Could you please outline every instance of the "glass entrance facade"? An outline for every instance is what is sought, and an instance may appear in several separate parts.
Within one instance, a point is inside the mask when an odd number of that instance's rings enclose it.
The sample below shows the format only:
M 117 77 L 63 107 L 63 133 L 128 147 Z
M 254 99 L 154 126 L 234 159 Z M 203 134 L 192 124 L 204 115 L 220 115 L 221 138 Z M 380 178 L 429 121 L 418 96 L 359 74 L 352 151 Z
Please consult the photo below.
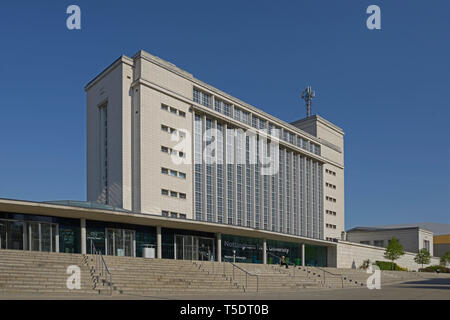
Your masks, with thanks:
M 59 244 L 56 239 L 59 238 L 57 224 L 42 222 L 31 222 L 25 221 L 0 219 L 0 249 L 25 250 L 55 252 L 59 252 Z
M 175 259 L 186 260 L 215 261 L 215 256 L 214 254 L 215 250 L 215 239 L 195 236 L 189 235 L 175 235 L 175 241 L 174 245 Z
M 106 254 L 116 256 L 124 256 L 135 257 L 135 231 L 131 230 L 121 229 L 113 229 L 109 228 L 111 229 L 106 229 Z
M 49 252 L 81 253 L 81 240 L 80 219 L 73 219 L 0 212 L 0 249 L 29 250 Z M 86 236 L 87 254 L 91 253 L 91 241 L 99 251 L 105 254 L 117 256 L 142 257 L 142 248 L 151 245 L 156 247 L 156 227 L 118 223 L 86 220 Z M 212 261 L 217 261 L 217 236 L 213 233 L 190 230 L 162 228 L 162 259 L 178 259 Z M 245 237 L 222 234 L 222 261 L 230 261 L 250 263 L 263 263 L 263 240 L 258 238 Z M 289 263 L 300 265 L 302 260 L 301 243 L 267 240 L 267 264 L 278 264 L 280 256 L 284 255 Z M 327 266 L 327 246 L 305 244 L 305 264 L 313 266 Z

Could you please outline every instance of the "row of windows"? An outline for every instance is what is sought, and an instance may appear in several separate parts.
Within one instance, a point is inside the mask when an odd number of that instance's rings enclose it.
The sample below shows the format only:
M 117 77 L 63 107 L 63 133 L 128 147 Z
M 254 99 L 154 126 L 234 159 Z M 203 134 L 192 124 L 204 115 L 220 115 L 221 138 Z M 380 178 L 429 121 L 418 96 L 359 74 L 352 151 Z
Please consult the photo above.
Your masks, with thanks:
M 194 203 L 195 219 L 239 225 L 318 238 L 322 238 L 324 225 L 323 218 L 324 211 L 322 207 L 323 187 L 322 165 L 314 160 L 283 148 L 279 149 L 279 162 L 278 173 L 271 175 L 262 175 L 262 166 L 258 161 L 254 164 L 249 164 L 252 154 L 259 160 L 259 147 L 264 155 L 269 151 L 267 145 L 258 143 L 252 144 L 248 136 L 238 133 L 236 137 L 233 131 L 225 131 L 223 126 L 220 122 L 216 122 L 210 117 L 200 115 L 196 113 L 194 117 L 194 158 L 199 160 L 194 166 Z M 226 162 L 243 157 L 242 161 L 239 165 L 229 164 L 202 165 L 202 148 L 207 148 L 211 137 L 207 130 L 216 127 L 222 134 L 217 137 L 216 153 L 207 155 L 211 160 L 220 158 Z M 270 145 L 271 155 L 279 146 Z M 204 131 L 207 135 L 205 141 L 201 138 Z
M 182 172 L 177 171 L 162 167 L 161 169 L 161 173 L 164 174 L 179 178 L 186 179 L 186 174 Z
M 164 104 L 161 104 L 161 109 L 169 112 L 175 114 L 177 114 L 182 117 L 186 117 L 186 113 L 185 112 L 169 106 Z
M 328 224 L 327 222 L 326 226 L 327 228 L 336 229 L 336 225 L 332 224 Z
M 178 130 L 174 128 L 161 124 L 161 130 L 168 133 L 178 135 L 182 138 L 184 138 L 186 135 L 187 134 L 183 131 Z
M 234 106 L 233 115 L 232 113 L 232 105 L 216 98 L 214 100 L 214 110 L 241 122 L 252 126 L 256 129 L 268 129 L 270 134 L 273 134 L 273 129 L 282 130 L 270 122 L 267 128 L 267 121 L 255 116 L 244 110 Z M 314 143 L 284 129 L 281 139 L 294 145 L 318 155 L 320 155 L 320 145 Z M 212 109 L 212 95 L 198 89 L 194 87 L 193 92 L 193 101 Z
M 185 157 L 185 153 L 168 147 L 162 146 L 161 145 L 161 150 L 162 152 L 174 155 L 178 155 L 179 157 L 183 158 Z
M 325 172 L 331 175 L 336 176 L 336 172 L 333 171 L 328 169 L 325 169 Z
M 326 210 L 326 214 L 330 214 L 331 215 L 336 216 L 336 212 L 331 210 Z
M 203 91 L 197 90 L 199 89 L 194 88 L 193 91 L 193 98 L 194 102 L 196 102 L 209 108 L 213 107 L 212 106 L 212 95 L 209 94 Z
M 315 144 L 312 142 L 283 129 L 283 131 L 282 140 L 283 140 L 297 146 L 298 147 L 311 152 L 315 154 L 320 155 L 320 145 Z
M 184 193 L 173 191 L 165 189 L 161 189 L 161 194 L 167 196 L 173 197 L 175 198 L 186 199 L 186 194 Z
M 175 218 L 186 219 L 186 214 L 179 213 L 175 212 L 171 212 L 164 210 L 162 210 L 162 216 L 166 217 Z
M 380 247 L 384 247 L 384 240 L 374 240 L 373 243 L 374 246 Z M 372 244 L 371 241 L 360 241 L 361 244 L 371 245 Z
M 336 203 L 336 199 L 328 196 L 326 196 L 326 200 L 328 200 L 328 201 Z
M 336 189 L 336 185 L 332 184 L 327 182 L 326 185 L 328 187 L 332 189 Z

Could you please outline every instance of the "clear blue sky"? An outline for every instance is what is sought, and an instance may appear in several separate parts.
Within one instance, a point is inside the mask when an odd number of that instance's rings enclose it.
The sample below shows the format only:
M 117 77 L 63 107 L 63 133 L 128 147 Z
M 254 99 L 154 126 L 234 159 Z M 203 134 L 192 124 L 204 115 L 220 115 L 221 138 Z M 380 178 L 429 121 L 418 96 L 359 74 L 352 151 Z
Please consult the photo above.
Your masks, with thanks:
M 417 222 L 422 221 L 450 223 L 450 158 L 449 149 L 450 125 L 450 1 L 368 1 L 362 0 L 340 1 L 145 1 L 18 1 L 0 3 L 0 197 L 31 200 L 86 199 L 85 130 L 85 84 L 123 53 L 130 56 L 142 49 L 161 57 L 192 73 L 198 78 L 288 122 L 301 118 L 305 113 L 299 92 L 309 83 L 317 91 L 312 110 L 345 129 L 346 201 L 346 226 Z M 71 3 L 81 6 L 82 30 L 70 32 L 66 27 L 66 9 Z M 382 29 L 371 31 L 366 28 L 366 8 L 372 3 L 381 6 Z

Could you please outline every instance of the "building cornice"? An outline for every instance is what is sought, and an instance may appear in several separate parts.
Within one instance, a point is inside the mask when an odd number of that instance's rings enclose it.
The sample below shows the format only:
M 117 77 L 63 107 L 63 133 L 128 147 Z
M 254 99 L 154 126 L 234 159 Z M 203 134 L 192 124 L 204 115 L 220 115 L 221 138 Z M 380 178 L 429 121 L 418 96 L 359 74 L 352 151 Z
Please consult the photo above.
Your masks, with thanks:
M 107 67 L 89 82 L 88 82 L 84 88 L 85 91 L 87 91 L 99 81 L 105 77 L 112 71 L 116 68 L 123 63 L 129 65 L 133 67 L 134 63 L 133 59 L 130 58 L 126 56 L 122 55 Z
M 167 88 L 165 88 L 150 81 L 146 80 L 142 78 L 139 78 L 132 83 L 131 86 L 133 88 L 138 85 L 142 85 L 160 92 L 170 96 L 181 101 L 191 105 L 195 109 L 205 113 L 211 114 L 213 116 L 223 120 L 229 123 L 233 123 L 234 125 L 252 130 L 256 129 L 246 124 L 229 117 L 225 117 L 224 115 L 204 106 L 197 103 L 188 98 L 181 95 Z M 279 144 L 294 150 L 318 161 L 324 163 L 328 163 L 341 169 L 344 169 L 344 166 L 336 162 L 321 156 L 319 156 L 295 145 L 285 141 L 280 138 L 279 140 Z M 303 135 L 303 132 L 300 132 L 300 135 Z M 315 140 L 319 144 L 321 143 Z

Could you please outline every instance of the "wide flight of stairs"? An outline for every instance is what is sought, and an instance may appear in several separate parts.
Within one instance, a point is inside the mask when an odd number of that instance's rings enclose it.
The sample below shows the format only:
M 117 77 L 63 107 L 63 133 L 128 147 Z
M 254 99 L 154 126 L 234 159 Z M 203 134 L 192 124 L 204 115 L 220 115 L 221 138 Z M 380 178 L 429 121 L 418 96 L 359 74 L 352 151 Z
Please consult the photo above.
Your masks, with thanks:
M 98 256 L 90 255 L 9 250 L 0 250 L 0 298 L 10 295 L 37 294 L 67 298 L 91 297 L 96 296 L 107 297 L 111 294 L 115 296 L 148 296 L 155 297 L 167 295 L 200 294 L 242 294 L 258 292 L 292 292 L 309 289 L 364 287 L 370 275 L 364 270 L 308 267 L 295 267 L 291 266 L 287 269 L 278 265 L 269 265 L 240 263 L 236 264 L 213 262 L 104 256 L 105 261 L 111 274 L 111 278 L 99 276 L 101 270 L 96 262 Z M 450 275 L 410 272 L 382 271 L 381 275 L 382 285 L 408 281 L 450 276 Z M 79 266 L 81 273 L 81 289 L 71 290 L 67 288 L 67 280 L 69 276 L 66 269 L 72 265 Z
M 37 293 L 57 295 L 93 295 L 98 293 L 93 290 L 88 268 L 82 264 L 83 256 L 80 254 L 68 254 L 44 252 L 13 250 L 0 250 L 0 294 L 6 294 Z M 80 266 L 81 276 L 81 289 L 71 290 L 67 287 L 67 279 L 71 276 L 67 272 L 67 268 L 72 265 Z

